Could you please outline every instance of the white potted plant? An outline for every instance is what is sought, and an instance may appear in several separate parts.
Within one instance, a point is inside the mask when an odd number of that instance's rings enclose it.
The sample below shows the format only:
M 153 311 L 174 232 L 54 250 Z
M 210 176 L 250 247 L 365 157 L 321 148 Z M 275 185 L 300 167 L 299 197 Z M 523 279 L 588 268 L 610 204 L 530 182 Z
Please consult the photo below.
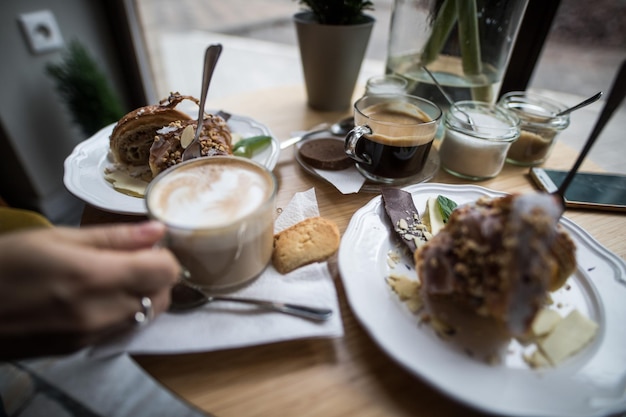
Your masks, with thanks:
M 365 14 L 365 10 L 373 10 L 373 3 L 368 0 L 298 0 L 304 9 L 294 15 L 309 106 L 317 110 L 332 111 L 344 111 L 350 107 L 357 79 L 375 20 L 372 16 Z

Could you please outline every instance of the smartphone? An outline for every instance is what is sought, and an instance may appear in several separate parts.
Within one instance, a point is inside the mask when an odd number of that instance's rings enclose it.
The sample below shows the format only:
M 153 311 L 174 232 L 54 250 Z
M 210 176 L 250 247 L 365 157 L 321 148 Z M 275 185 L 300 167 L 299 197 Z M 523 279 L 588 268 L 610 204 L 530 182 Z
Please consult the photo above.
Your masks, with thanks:
M 565 201 L 567 207 L 576 208 L 589 208 L 616 211 L 626 211 L 626 175 L 582 172 L 577 172 L 565 193 Z M 556 191 L 567 175 L 567 171 L 556 170 L 533 167 L 530 171 L 530 175 L 532 179 L 539 188 L 547 192 L 552 192 Z

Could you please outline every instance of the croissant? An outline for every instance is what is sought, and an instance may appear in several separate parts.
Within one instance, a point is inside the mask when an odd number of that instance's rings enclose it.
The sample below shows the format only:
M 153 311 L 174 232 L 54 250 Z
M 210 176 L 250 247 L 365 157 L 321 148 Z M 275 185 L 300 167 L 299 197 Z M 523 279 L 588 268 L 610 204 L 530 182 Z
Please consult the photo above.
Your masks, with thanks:
M 197 99 L 189 96 L 183 96 L 178 93 L 172 93 L 169 97 L 163 100 L 157 105 L 151 105 L 139 108 L 130 112 L 117 122 L 110 136 L 110 149 L 116 162 L 133 167 L 147 167 L 149 163 L 150 151 L 158 130 L 176 121 L 191 120 L 190 116 L 175 109 L 178 104 L 185 99 L 190 99 L 197 103 Z
M 183 151 L 181 144 L 181 137 L 186 127 L 191 126 L 195 134 L 197 124 L 197 120 L 180 120 L 172 122 L 158 131 L 150 150 L 149 165 L 153 176 L 173 165 L 180 163 Z M 203 122 L 203 126 L 199 138 L 202 156 L 210 156 L 227 155 L 232 154 L 232 144 L 231 134 L 226 121 L 221 117 L 217 115 L 205 115 Z

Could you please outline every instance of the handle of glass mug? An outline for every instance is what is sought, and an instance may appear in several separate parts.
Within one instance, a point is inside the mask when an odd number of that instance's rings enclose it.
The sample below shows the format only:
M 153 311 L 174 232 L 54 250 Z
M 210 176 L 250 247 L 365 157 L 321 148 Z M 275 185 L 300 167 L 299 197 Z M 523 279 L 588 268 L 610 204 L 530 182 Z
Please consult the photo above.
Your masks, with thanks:
M 358 142 L 364 134 L 372 134 L 372 131 L 370 127 L 366 125 L 360 125 L 355 127 L 350 131 L 346 137 L 344 147 L 345 152 L 349 157 L 357 162 L 362 164 L 371 165 L 371 160 L 370 156 L 365 154 L 357 155 L 356 151 L 356 147 Z

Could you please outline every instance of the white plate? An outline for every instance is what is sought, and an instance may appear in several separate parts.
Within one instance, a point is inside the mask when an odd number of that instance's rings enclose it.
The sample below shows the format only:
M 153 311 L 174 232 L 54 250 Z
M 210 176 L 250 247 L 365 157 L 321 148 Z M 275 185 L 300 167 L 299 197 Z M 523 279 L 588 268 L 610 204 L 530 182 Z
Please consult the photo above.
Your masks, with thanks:
M 355 213 L 342 239 L 338 261 L 348 300 L 356 316 L 376 342 L 395 360 L 410 371 L 452 397 L 478 409 L 502 415 L 539 416 L 599 416 L 626 409 L 626 335 L 624 324 L 626 317 L 626 263 L 601 245 L 584 230 L 567 218 L 560 221 L 577 245 L 577 270 L 568 280 L 568 285 L 554 294 L 555 301 L 562 304 L 564 310 L 576 308 L 599 324 L 600 328 L 592 344 L 554 369 L 530 370 L 521 359 L 520 346 L 511 343 L 512 350 L 500 365 L 490 365 L 471 358 L 435 335 L 430 326 L 418 326 L 418 317 L 410 313 L 388 286 L 385 279 L 392 272 L 386 261 L 388 251 L 398 247 L 390 231 L 379 195 Z M 430 183 L 405 187 L 412 195 L 417 209 L 422 213 L 428 197 L 442 194 L 461 204 L 475 200 L 481 196 L 499 196 L 504 194 L 473 185 L 460 186 Z M 407 259 L 399 266 L 408 274 L 415 274 L 411 260 Z
M 67 189 L 77 197 L 94 206 L 104 210 L 123 214 L 142 215 L 147 213 L 144 203 L 144 199 L 127 195 L 117 191 L 113 187 L 104 177 L 104 168 L 111 163 L 109 159 L 109 137 L 115 125 L 115 123 L 105 127 L 88 139 L 78 144 L 66 159 L 64 165 L 64 183 Z M 271 170 L 275 167 L 280 153 L 279 142 L 272 134 L 268 127 L 247 117 L 232 114 L 228 122 L 231 132 L 238 134 L 243 138 L 260 135 L 272 136 L 271 145 L 251 158 Z

